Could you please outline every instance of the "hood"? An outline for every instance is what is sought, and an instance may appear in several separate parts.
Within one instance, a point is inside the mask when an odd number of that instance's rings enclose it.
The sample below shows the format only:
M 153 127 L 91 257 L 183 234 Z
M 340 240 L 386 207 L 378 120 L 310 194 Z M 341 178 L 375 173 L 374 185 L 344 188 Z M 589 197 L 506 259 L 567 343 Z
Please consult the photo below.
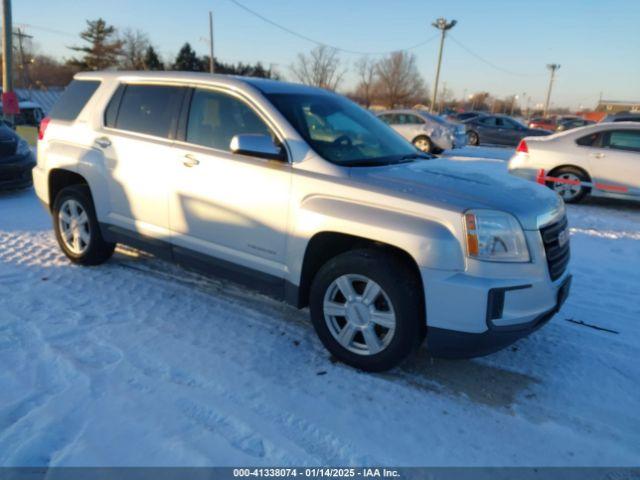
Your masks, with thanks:
M 563 201 L 557 194 L 544 186 L 509 175 L 504 169 L 504 162 L 500 161 L 483 163 L 483 165 L 474 165 L 470 162 L 457 162 L 441 160 L 427 160 L 403 164 L 378 167 L 352 167 L 350 174 L 354 180 L 359 180 L 387 191 L 396 196 L 425 203 L 461 213 L 472 208 L 499 210 L 513 214 L 520 222 L 525 230 L 537 230 L 543 221 L 560 215 L 564 210 Z

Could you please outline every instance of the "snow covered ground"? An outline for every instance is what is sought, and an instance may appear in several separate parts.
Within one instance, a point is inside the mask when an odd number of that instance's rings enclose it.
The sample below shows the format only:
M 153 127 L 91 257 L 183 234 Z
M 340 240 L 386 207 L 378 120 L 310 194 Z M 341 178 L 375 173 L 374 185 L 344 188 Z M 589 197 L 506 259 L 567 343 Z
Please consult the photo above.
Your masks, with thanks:
M 424 350 L 411 365 L 382 375 L 365 374 L 332 362 L 314 334 L 306 313 L 237 287 L 191 273 L 145 255 L 123 249 L 107 264 L 89 269 L 71 265 L 58 250 L 46 215 L 31 190 L 0 195 L 0 466 L 65 465 L 471 465 L 492 466 L 601 465 L 610 466 L 637 465 L 640 453 L 640 204 L 596 200 L 568 209 L 572 235 L 574 290 L 561 312 L 543 329 L 502 352 L 479 359 L 460 361 L 431 360 Z M 509 150 L 470 147 L 437 162 L 454 162 L 461 167 L 504 172 Z

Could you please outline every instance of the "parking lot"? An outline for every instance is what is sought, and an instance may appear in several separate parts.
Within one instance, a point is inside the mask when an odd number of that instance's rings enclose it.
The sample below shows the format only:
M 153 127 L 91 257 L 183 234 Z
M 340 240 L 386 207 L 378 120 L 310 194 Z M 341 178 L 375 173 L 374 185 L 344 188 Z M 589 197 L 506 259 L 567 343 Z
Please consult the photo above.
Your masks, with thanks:
M 568 207 L 572 246 L 573 293 L 558 315 L 544 328 L 506 350 L 480 359 L 451 361 L 430 358 L 425 348 L 408 365 L 384 374 L 365 374 L 331 360 L 308 323 L 308 313 L 225 283 L 200 276 L 132 250 L 120 249 L 112 260 L 101 267 L 83 268 L 70 264 L 56 245 L 49 219 L 31 190 L 0 194 L 0 438 L 1 465 L 372 465 L 634 465 L 640 454 L 640 420 L 636 412 L 640 401 L 640 324 L 640 206 L 625 202 L 595 201 Z M 504 176 L 509 150 L 470 147 L 436 161 Z

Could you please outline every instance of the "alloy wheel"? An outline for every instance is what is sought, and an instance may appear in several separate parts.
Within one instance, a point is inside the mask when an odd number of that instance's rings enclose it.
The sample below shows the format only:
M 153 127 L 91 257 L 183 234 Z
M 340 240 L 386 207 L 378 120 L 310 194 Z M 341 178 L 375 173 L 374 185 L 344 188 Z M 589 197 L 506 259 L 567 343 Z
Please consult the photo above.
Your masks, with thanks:
M 374 355 L 384 350 L 392 340 L 396 329 L 396 316 L 391 302 L 387 294 L 377 283 L 365 276 L 353 274 L 346 274 L 335 279 L 326 290 L 323 303 L 323 311 L 326 324 L 331 334 L 340 345 L 351 352 L 362 355 Z
M 67 199 L 62 204 L 59 210 L 58 218 L 58 222 L 62 240 L 67 249 L 76 255 L 82 255 L 88 249 L 91 237 L 89 218 L 83 206 L 77 201 L 73 199 Z
M 560 182 L 553 182 L 553 190 L 557 192 L 565 201 L 570 201 L 574 199 L 580 195 L 583 187 L 579 184 L 572 184 Z M 581 180 L 578 176 L 572 173 L 563 173 L 559 175 L 559 178 L 572 181 L 573 182 L 580 182 Z

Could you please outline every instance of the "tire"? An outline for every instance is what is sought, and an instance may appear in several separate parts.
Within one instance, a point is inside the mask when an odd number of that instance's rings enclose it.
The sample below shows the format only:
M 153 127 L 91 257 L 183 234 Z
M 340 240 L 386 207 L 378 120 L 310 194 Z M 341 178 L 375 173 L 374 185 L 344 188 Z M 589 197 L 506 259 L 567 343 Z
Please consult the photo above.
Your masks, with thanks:
M 427 153 L 434 153 L 434 144 L 428 136 L 424 135 L 421 135 L 413 139 L 412 144 L 421 151 Z
M 413 353 L 424 340 L 426 329 L 421 283 L 411 268 L 397 257 L 382 250 L 363 249 L 348 252 L 331 259 L 318 271 L 311 285 L 310 298 L 310 309 L 312 322 L 320 339 L 329 352 L 342 362 L 359 369 L 371 372 L 385 371 L 398 365 Z M 350 298 L 342 291 L 352 289 Z M 376 286 L 381 290 L 375 294 Z M 337 339 L 344 337 L 342 343 Z
M 556 182 L 550 181 L 545 184 L 560 195 L 563 199 L 565 203 L 577 203 L 583 200 L 586 195 L 590 193 L 590 188 L 581 185 L 577 186 Z M 580 169 L 572 167 L 564 167 L 557 170 L 550 172 L 549 176 L 558 178 L 562 178 L 575 181 L 585 182 L 589 182 L 590 180 L 587 174 Z
M 108 260 L 113 254 L 115 247 L 115 243 L 106 242 L 103 238 L 100 230 L 89 188 L 85 185 L 74 185 L 62 189 L 55 198 L 53 209 L 53 219 L 55 235 L 59 245 L 66 256 L 74 263 L 87 266 L 101 264 Z
M 479 136 L 477 132 L 473 131 L 469 131 L 467 135 L 468 143 L 469 145 L 474 146 L 478 146 L 480 143 Z

